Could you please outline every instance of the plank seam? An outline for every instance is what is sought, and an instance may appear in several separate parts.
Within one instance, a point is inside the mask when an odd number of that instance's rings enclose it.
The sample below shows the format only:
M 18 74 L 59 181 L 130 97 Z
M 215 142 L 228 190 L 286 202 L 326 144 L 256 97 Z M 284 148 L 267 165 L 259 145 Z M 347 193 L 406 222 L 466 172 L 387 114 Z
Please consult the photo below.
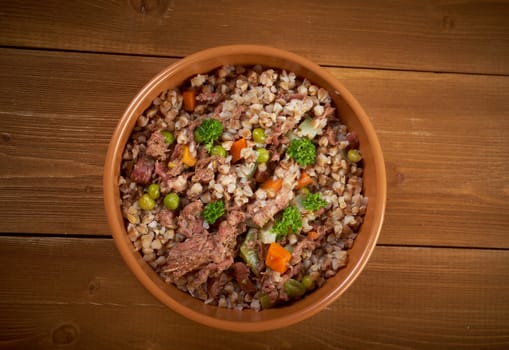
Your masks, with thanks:
M 117 56 L 137 57 L 144 58 L 158 58 L 177 59 L 181 59 L 185 56 L 180 56 L 144 54 L 103 51 L 83 50 L 61 49 L 41 47 L 22 46 L 0 45 L 0 49 L 10 49 L 31 51 L 52 52 L 74 53 L 81 54 L 106 55 Z M 484 76 L 491 77 L 508 77 L 509 74 L 483 73 L 477 72 L 451 71 L 429 70 L 407 69 L 400 68 L 382 67 L 352 66 L 348 66 L 324 64 L 318 64 L 324 68 L 355 69 L 402 72 L 415 73 L 453 74 L 456 75 Z
M 0 238 L 28 238 L 32 239 L 43 238 L 58 238 L 81 239 L 94 239 L 113 240 L 112 236 L 108 235 L 92 234 L 70 234 L 48 233 L 35 234 L 31 233 L 8 232 L 0 233 Z M 509 251 L 509 247 L 480 247 L 458 246 L 434 245 L 399 244 L 384 243 L 380 243 L 376 245 L 376 247 L 393 248 L 400 248 L 433 249 L 451 249 L 472 250 L 495 251 Z

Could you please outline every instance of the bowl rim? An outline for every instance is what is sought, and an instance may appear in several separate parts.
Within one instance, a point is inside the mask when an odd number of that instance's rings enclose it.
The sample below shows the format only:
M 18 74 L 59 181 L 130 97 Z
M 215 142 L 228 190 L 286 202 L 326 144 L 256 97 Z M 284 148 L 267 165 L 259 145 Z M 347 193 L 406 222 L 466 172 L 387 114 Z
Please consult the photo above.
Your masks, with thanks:
M 131 101 L 119 120 L 109 143 L 104 164 L 103 183 L 104 202 L 107 219 L 115 243 L 124 261 L 142 285 L 161 302 L 178 313 L 196 322 L 219 329 L 245 332 L 264 331 L 286 327 L 311 317 L 333 302 L 345 292 L 365 267 L 377 243 L 384 220 L 387 192 L 386 172 L 382 149 L 374 128 L 364 110 L 356 99 L 337 78 L 314 62 L 292 52 L 264 45 L 229 45 L 210 48 L 191 54 L 168 66 L 154 76 L 142 87 Z M 374 168 L 377 173 L 376 179 L 378 211 L 374 212 L 372 232 L 366 245 L 354 267 L 341 283 L 324 298 L 313 304 L 307 305 L 293 313 L 269 320 L 240 322 L 215 318 L 187 307 L 163 291 L 147 274 L 147 265 L 143 266 L 133 258 L 132 243 L 128 239 L 119 203 L 118 177 L 117 167 L 119 168 L 125 143 L 119 141 L 126 133 L 130 135 L 129 121 L 136 117 L 135 113 L 145 101 L 148 93 L 165 80 L 184 67 L 221 55 L 228 56 L 251 55 L 254 65 L 257 61 L 256 57 L 274 57 L 292 62 L 327 82 L 335 90 L 328 93 L 339 94 L 355 114 L 370 142 L 373 153 Z M 232 310 L 232 312 L 250 312 L 250 310 Z

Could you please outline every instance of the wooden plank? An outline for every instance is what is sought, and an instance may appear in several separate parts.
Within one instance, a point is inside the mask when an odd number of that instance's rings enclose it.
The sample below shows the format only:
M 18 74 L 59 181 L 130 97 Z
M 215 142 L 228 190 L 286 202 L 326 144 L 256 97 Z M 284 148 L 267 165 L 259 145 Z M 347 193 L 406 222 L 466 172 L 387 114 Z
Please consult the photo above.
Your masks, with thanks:
M 509 87 L 509 77 L 401 72 L 349 69 L 328 69 L 349 87 L 365 108 L 378 132 L 386 158 L 389 192 L 387 215 L 380 242 L 387 244 L 397 244 L 490 247 L 509 247 L 509 238 L 506 233 L 509 222 L 509 154 L 509 100 L 505 97 Z M 0 77 L 4 83 L 0 88 L 0 178 L 1 232 L 96 234 L 109 234 L 103 211 L 101 181 L 103 160 L 108 140 L 119 117 L 129 101 L 146 80 L 172 61 L 167 59 L 104 55 L 26 51 L 3 49 L 0 56 Z
M 0 10 L 0 46 L 25 47 L 180 57 L 204 48 L 227 44 L 252 43 L 269 45 L 295 51 L 322 64 L 349 67 L 366 67 L 434 71 L 445 71 L 502 74 L 509 74 L 509 7 L 507 1 L 449 1 L 445 0 L 428 2 L 386 0 L 382 7 L 377 0 L 357 1 L 341 1 L 327 0 L 316 2 L 301 0 L 292 1 L 291 7 L 285 0 L 271 1 L 270 6 L 258 1 L 179 1 L 175 0 L 83 1 L 32 1 L 6 1 Z
M 509 153 L 509 101 L 504 93 L 509 87 L 509 80 L 505 77 L 474 76 L 450 74 L 399 73 L 367 70 L 362 71 L 344 70 L 333 72 L 358 98 L 371 118 L 381 142 L 384 153 L 388 175 L 388 207 L 381 242 L 395 244 L 462 246 L 507 247 L 508 242 L 504 237 L 509 225 Z
M 509 290 L 509 250 L 491 250 L 428 248 L 378 247 L 367 267 L 350 289 L 330 307 L 310 319 L 285 329 L 257 334 L 238 334 L 210 329 L 187 320 L 162 306 L 141 286 L 124 265 L 110 239 L 41 238 L 0 236 L 0 261 L 2 281 L 0 288 L 0 347 L 12 349 L 38 348 L 44 349 L 66 344 L 71 349 L 107 348 L 112 349 L 150 348 L 211 349 L 238 348 L 249 349 L 284 348 L 373 349 L 403 348 L 422 349 L 500 349 L 509 347 L 509 305 L 506 301 Z
M 0 225 L 2 232 L 30 232 L 86 234 L 109 234 L 102 202 L 102 172 L 107 145 L 117 122 L 130 100 L 149 78 L 175 60 L 137 58 L 133 61 L 124 57 L 71 54 L 61 57 L 59 53 L 13 50 L 3 50 L 1 55 L 0 118 L 0 181 L 3 195 L 0 201 L 3 218 L 11 217 Z M 136 77 L 124 79 L 133 72 Z

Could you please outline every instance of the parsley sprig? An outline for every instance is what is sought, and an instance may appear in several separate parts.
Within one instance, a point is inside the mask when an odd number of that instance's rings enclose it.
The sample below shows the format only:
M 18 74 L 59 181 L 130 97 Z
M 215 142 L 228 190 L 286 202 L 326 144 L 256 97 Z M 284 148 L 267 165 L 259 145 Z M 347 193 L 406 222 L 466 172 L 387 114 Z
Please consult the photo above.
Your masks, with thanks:
M 288 206 L 283 212 L 281 219 L 275 222 L 271 230 L 276 233 L 278 238 L 285 237 L 289 233 L 297 233 L 302 226 L 302 219 L 300 215 L 299 211 L 296 207 L 292 206 Z
M 291 141 L 287 151 L 288 156 L 296 161 L 300 166 L 305 167 L 315 163 L 316 155 L 316 146 L 307 138 L 296 138 Z
M 203 143 L 205 147 L 209 153 L 215 141 L 219 139 L 224 129 L 222 123 L 218 120 L 210 118 L 211 119 L 206 119 L 195 129 L 194 134 L 194 138 L 197 143 Z
M 320 194 L 320 193 L 316 192 L 318 193 L 310 193 L 306 196 L 302 202 L 303 207 L 307 210 L 314 211 L 321 209 L 323 207 L 327 206 L 328 202 L 323 199 Z
M 224 201 L 220 200 L 218 201 L 214 201 L 207 204 L 204 209 L 202 213 L 202 215 L 205 221 L 210 224 L 214 224 L 220 217 L 224 215 L 225 211 Z

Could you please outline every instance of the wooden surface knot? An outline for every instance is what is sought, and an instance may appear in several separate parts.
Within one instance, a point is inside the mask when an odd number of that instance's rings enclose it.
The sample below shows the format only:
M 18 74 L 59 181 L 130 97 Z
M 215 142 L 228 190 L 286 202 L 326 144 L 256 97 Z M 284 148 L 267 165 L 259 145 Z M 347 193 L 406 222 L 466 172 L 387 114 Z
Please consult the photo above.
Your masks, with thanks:
M 162 15 L 167 11 L 169 0 L 129 0 L 131 7 L 138 13 L 142 15 Z
M 405 180 L 405 176 L 403 172 L 401 172 L 397 165 L 391 162 L 386 162 L 387 176 L 388 183 L 391 185 L 397 185 L 402 184 Z
M 97 292 L 100 288 L 100 283 L 98 280 L 94 279 L 90 281 L 88 285 L 88 292 L 89 296 L 91 296 L 97 293 Z
M 1 143 L 6 144 L 10 142 L 11 140 L 11 134 L 4 132 L 2 133 L 1 134 L 1 139 L 0 137 Z
M 68 345 L 74 343 L 78 339 L 79 335 L 79 329 L 75 326 L 71 324 L 62 324 L 53 330 L 52 335 L 52 342 L 56 345 Z
M 450 31 L 454 30 L 455 26 L 455 18 L 451 15 L 444 15 L 442 19 L 442 30 L 445 31 Z

